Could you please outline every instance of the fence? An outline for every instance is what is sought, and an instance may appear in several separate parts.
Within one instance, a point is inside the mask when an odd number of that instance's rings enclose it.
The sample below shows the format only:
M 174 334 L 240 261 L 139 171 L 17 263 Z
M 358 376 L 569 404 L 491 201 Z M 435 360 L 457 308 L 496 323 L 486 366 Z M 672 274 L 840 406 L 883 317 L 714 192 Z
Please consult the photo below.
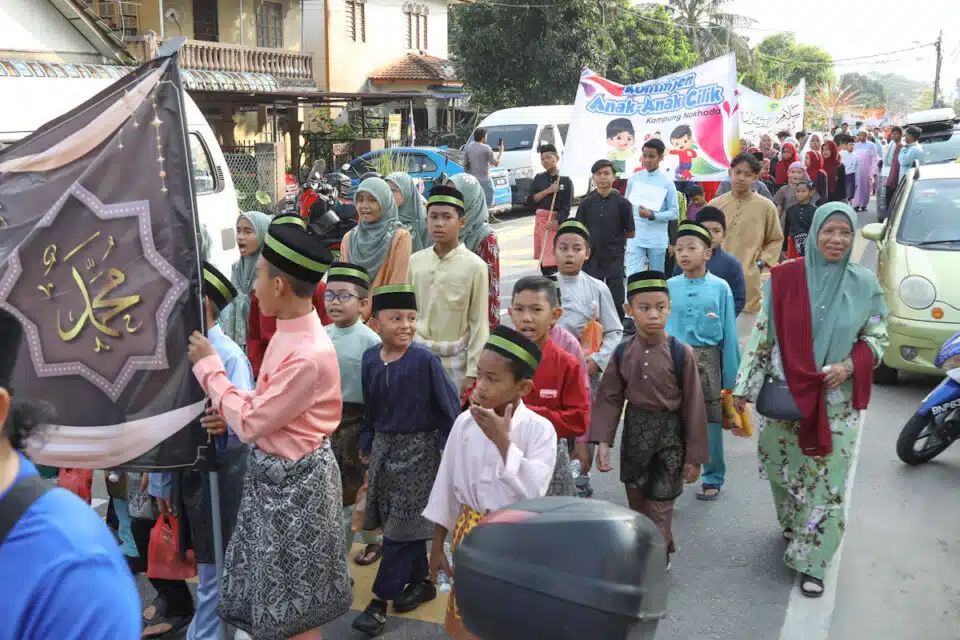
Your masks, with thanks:
M 238 207 L 242 211 L 256 210 L 273 215 L 279 211 L 279 205 L 285 194 L 277 194 L 276 155 L 272 148 L 268 151 L 266 145 L 258 145 L 254 143 L 248 143 L 223 147 L 224 156 L 235 186 Z

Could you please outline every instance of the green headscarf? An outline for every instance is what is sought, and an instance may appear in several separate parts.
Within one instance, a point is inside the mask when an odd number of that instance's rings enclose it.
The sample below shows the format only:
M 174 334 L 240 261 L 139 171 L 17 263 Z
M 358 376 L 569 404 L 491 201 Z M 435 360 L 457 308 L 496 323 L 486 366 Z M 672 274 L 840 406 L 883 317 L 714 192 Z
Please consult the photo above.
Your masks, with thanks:
M 888 312 L 883 293 L 875 274 L 862 266 L 850 261 L 852 249 L 838 262 L 828 262 L 818 247 L 818 235 L 821 228 L 830 218 L 837 216 L 845 218 L 856 234 L 857 215 L 849 205 L 839 202 L 830 202 L 821 206 L 816 210 L 809 234 L 805 254 L 805 271 L 810 300 L 815 359 L 818 367 L 841 362 L 850 354 L 859 337 L 860 331 L 871 316 L 886 316 Z M 772 323 L 772 285 L 769 279 L 764 285 L 764 305 Z
M 256 267 L 271 220 L 270 216 L 264 213 L 256 211 L 248 211 L 240 214 L 239 218 L 244 218 L 253 226 L 258 245 L 256 252 L 249 256 L 243 256 L 232 265 L 231 280 L 238 293 L 234 299 L 223 311 L 220 316 L 220 323 L 224 333 L 245 350 L 251 303 L 251 296 L 256 275 Z
M 360 183 L 357 193 L 365 192 L 373 195 L 381 207 L 382 215 L 378 221 L 372 224 L 366 223 L 361 219 L 358 226 L 349 233 L 348 244 L 348 254 L 350 262 L 364 267 L 372 279 L 376 277 L 385 260 L 396 231 L 400 226 L 398 209 L 389 186 L 382 178 L 370 177 Z
M 466 173 L 462 173 L 452 176 L 449 180 L 463 195 L 464 201 L 466 222 L 459 235 L 460 241 L 470 250 L 476 252 L 480 243 L 489 236 L 492 230 L 488 223 L 489 214 L 485 195 L 481 186 L 475 177 Z
M 415 252 L 432 245 L 432 240 L 428 232 L 426 218 L 426 209 L 422 198 L 411 176 L 404 172 L 394 172 L 384 178 L 398 187 L 404 203 L 398 209 L 399 222 L 412 236 L 412 251 Z

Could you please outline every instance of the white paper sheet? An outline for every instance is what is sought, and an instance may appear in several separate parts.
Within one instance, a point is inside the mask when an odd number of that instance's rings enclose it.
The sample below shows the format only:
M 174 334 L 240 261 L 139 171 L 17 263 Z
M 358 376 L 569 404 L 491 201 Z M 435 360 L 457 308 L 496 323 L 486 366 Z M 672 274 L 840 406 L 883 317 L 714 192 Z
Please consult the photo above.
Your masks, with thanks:
M 628 195 L 628 199 L 634 206 L 643 207 L 654 213 L 658 212 L 662 208 L 667 192 L 665 188 L 659 186 L 641 182 L 635 182 Z

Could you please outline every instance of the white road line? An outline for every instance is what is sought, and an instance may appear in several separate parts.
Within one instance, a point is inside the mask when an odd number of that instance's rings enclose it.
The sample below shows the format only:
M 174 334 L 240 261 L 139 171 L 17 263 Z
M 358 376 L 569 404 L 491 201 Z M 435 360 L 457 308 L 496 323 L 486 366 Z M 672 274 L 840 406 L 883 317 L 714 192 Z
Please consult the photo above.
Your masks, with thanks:
M 800 593 L 798 574 L 790 596 L 784 621 L 779 638 L 783 640 L 827 640 L 829 632 L 836 601 L 837 587 L 844 543 L 847 536 L 845 535 L 827 571 L 824 581 L 825 588 L 821 598 L 809 598 Z M 858 464 L 861 442 L 867 411 L 863 411 L 858 426 L 858 432 L 845 488 L 844 519 L 847 520 L 852 502 L 853 487 Z M 849 524 L 845 534 L 850 534 Z

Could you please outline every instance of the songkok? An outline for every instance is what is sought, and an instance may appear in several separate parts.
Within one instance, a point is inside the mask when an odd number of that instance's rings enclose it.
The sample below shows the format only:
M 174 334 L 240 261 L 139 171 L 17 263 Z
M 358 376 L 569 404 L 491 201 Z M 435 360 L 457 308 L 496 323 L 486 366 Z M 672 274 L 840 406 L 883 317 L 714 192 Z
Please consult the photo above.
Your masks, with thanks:
M 658 292 L 669 293 L 665 276 L 663 272 L 650 270 L 636 273 L 629 277 L 627 285 L 627 293 L 628 297 L 639 293 Z
M 238 292 L 229 279 L 212 265 L 208 262 L 203 262 L 203 295 L 210 298 L 216 306 L 218 310 L 222 311 L 236 296 Z
M 491 334 L 485 347 L 504 357 L 515 361 L 522 365 L 524 372 L 523 378 L 532 378 L 540 362 L 542 354 L 536 343 L 513 329 L 500 325 Z
M 23 333 L 22 325 L 15 315 L 0 307 L 0 387 L 11 391 L 11 383 Z
M 354 284 L 365 289 L 369 289 L 370 285 L 370 278 L 365 268 L 359 265 L 345 262 L 334 262 L 328 271 L 327 276 L 327 283 L 341 282 Z
M 558 151 L 555 145 L 547 143 L 539 147 L 539 154 L 548 153 L 552 153 L 556 155 L 559 155 Z
M 590 238 L 590 233 L 586 226 L 577 220 L 567 220 L 559 225 L 555 237 L 558 238 L 562 235 L 571 233 L 579 235 L 589 242 Z
M 724 212 L 718 208 L 713 206 L 707 205 L 698 211 L 696 215 L 696 221 L 702 225 L 707 222 L 716 222 L 720 224 L 725 231 L 726 229 L 726 222 Z
M 418 311 L 414 284 L 394 284 L 377 287 L 373 292 L 372 305 L 372 313 L 376 314 L 380 311 L 386 309 L 407 310 Z
M 305 282 L 315 284 L 320 282 L 333 260 L 332 254 L 316 237 L 297 225 L 271 223 L 265 238 L 262 255 L 266 261 L 287 275 Z
M 707 247 L 712 247 L 712 233 L 704 227 L 702 223 L 695 221 L 685 220 L 678 225 L 677 238 L 688 236 L 697 237 L 706 243 Z
M 446 184 L 437 184 L 431 189 L 427 205 L 428 210 L 431 205 L 446 205 L 455 207 L 462 216 L 465 212 L 465 207 L 462 193 L 454 187 Z
M 271 222 L 271 224 L 276 225 L 289 224 L 298 226 L 306 230 L 306 220 L 300 216 L 295 214 L 282 214 L 275 217 Z

